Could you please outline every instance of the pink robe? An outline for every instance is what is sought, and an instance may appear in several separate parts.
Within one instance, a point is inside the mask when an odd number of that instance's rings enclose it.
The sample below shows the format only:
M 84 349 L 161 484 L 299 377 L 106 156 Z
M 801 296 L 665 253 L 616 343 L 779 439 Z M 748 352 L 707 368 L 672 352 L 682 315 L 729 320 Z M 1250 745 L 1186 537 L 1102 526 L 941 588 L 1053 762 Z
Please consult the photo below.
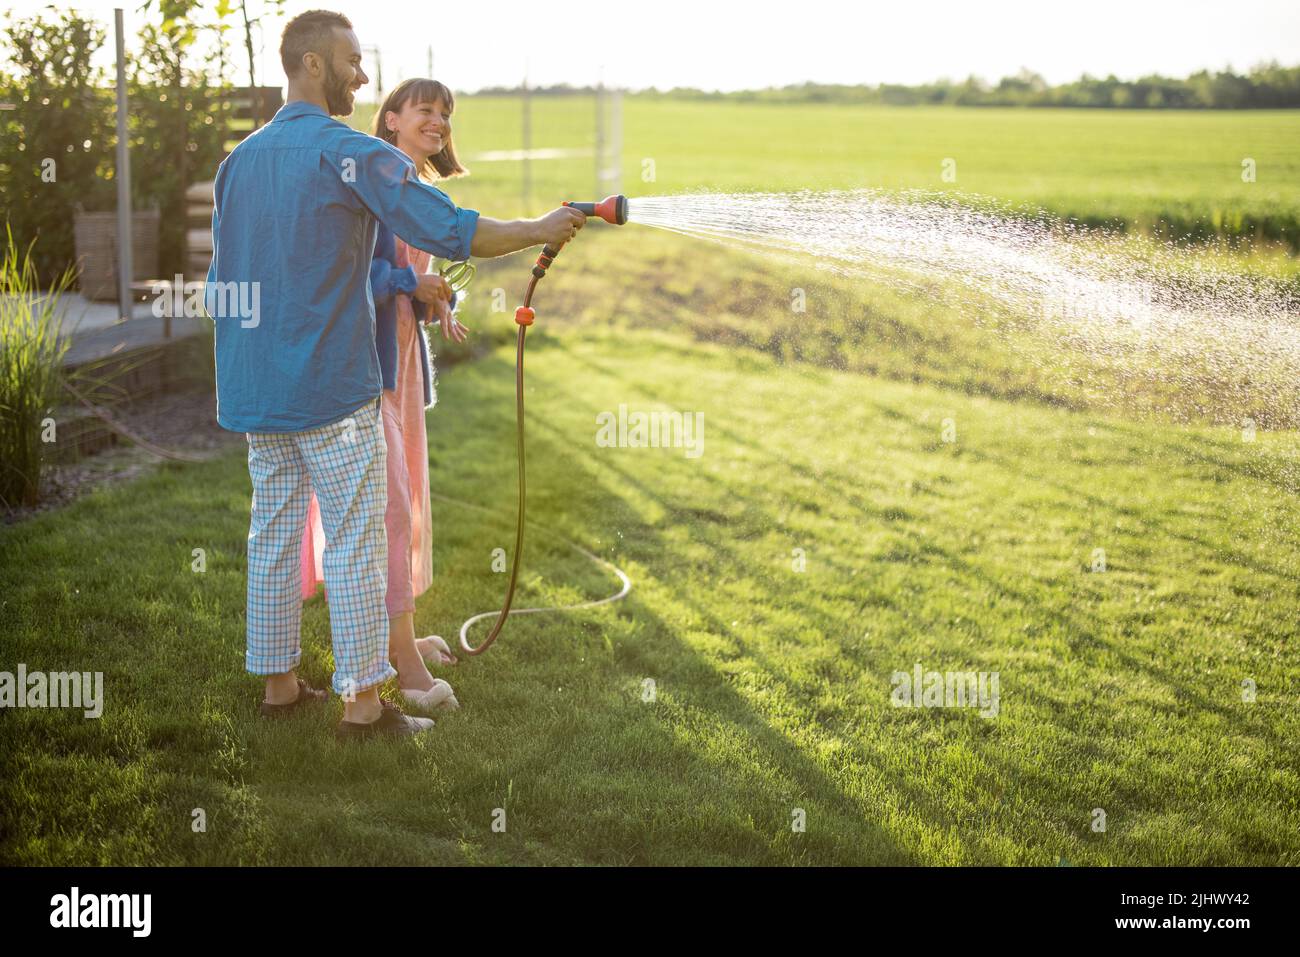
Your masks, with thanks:
M 414 611 L 415 598 L 428 589 L 432 580 L 432 527 L 422 365 L 418 338 L 425 334 L 413 312 L 410 296 L 396 294 L 398 354 L 395 390 L 383 390 L 381 407 L 387 448 L 388 503 L 385 517 L 388 547 L 388 583 L 386 602 L 389 618 Z M 323 553 L 325 542 L 316 496 L 312 493 L 301 552 L 303 600 L 311 597 L 323 580 Z M 418 276 L 427 270 L 430 254 L 409 247 L 398 237 L 396 241 L 396 268 L 412 265 Z

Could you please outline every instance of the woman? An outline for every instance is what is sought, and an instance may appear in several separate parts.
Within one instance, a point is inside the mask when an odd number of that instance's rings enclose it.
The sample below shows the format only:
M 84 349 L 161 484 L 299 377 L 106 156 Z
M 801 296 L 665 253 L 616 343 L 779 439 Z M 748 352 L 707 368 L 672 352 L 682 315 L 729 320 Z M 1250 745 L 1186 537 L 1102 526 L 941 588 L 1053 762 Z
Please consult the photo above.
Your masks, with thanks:
M 436 404 L 433 368 L 421 323 L 437 318 L 444 338 L 460 342 L 467 334 L 453 314 L 456 303 L 444 278 L 426 273 L 431 255 L 408 246 L 380 223 L 370 278 L 376 310 L 376 343 L 384 385 L 381 407 L 387 446 L 388 496 L 386 523 L 389 556 L 386 601 L 390 624 L 389 653 L 405 701 L 425 709 L 459 707 L 453 689 L 446 681 L 432 677 L 424 661 L 446 666 L 457 662 L 444 640 L 436 635 L 416 640 L 413 620 L 415 599 L 430 586 L 432 578 L 432 532 L 424 410 Z M 408 79 L 394 89 L 376 114 L 371 132 L 410 157 L 419 176 L 429 182 L 464 174 L 452 142 L 450 118 L 455 106 L 452 93 L 443 83 L 426 79 Z M 313 595 L 323 578 L 322 561 L 324 542 L 316 500 L 313 495 L 302 547 L 303 599 Z

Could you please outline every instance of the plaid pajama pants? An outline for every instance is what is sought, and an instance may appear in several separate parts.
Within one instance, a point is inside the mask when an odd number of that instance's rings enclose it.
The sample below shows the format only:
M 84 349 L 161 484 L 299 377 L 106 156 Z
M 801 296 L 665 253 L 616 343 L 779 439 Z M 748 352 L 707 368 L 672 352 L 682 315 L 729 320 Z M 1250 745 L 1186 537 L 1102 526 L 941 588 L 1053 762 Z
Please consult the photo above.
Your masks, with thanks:
M 280 674 L 297 667 L 301 658 L 301 541 L 312 489 L 317 495 L 326 542 L 323 561 L 335 661 L 333 689 L 344 697 L 378 685 L 397 674 L 388 661 L 386 505 L 386 446 L 378 399 L 337 423 L 298 433 L 247 433 L 253 494 L 248 550 L 247 631 L 246 668 L 254 674 Z

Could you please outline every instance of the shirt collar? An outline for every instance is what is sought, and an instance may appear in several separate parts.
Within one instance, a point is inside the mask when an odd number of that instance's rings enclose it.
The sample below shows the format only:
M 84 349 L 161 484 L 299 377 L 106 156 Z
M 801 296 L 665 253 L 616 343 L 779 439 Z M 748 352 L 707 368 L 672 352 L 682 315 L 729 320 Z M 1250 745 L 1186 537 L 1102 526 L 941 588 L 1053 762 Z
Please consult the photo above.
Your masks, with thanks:
M 285 103 L 277 112 L 273 118 L 272 122 L 292 119 L 300 116 L 313 114 L 321 116 L 328 116 L 325 110 L 318 106 L 306 101 L 301 100 Z

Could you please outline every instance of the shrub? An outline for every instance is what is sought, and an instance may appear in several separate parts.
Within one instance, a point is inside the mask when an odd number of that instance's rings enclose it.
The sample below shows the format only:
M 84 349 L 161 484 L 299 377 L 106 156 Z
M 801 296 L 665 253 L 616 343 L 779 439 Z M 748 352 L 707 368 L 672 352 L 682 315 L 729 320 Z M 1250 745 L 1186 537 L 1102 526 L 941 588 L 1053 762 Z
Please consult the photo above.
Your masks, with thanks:
M 88 209 L 113 209 L 113 98 L 103 70 L 91 64 L 92 57 L 105 40 L 104 28 L 72 11 L 57 21 L 34 17 L 13 19 L 6 32 L 9 58 L 17 74 L 6 81 L 6 97 L 16 108 L 0 112 L 0 200 L 9 227 L 31 254 L 36 274 L 42 284 L 54 281 L 74 259 L 73 212 L 78 202 Z
M 68 266 L 42 294 L 31 244 L 20 251 L 12 231 L 6 228 L 6 244 L 0 264 L 0 503 L 7 508 L 36 504 L 40 494 L 44 440 L 54 423 L 45 421 L 62 395 L 61 361 L 69 345 L 60 335 L 60 298 L 74 280 L 74 270 Z

